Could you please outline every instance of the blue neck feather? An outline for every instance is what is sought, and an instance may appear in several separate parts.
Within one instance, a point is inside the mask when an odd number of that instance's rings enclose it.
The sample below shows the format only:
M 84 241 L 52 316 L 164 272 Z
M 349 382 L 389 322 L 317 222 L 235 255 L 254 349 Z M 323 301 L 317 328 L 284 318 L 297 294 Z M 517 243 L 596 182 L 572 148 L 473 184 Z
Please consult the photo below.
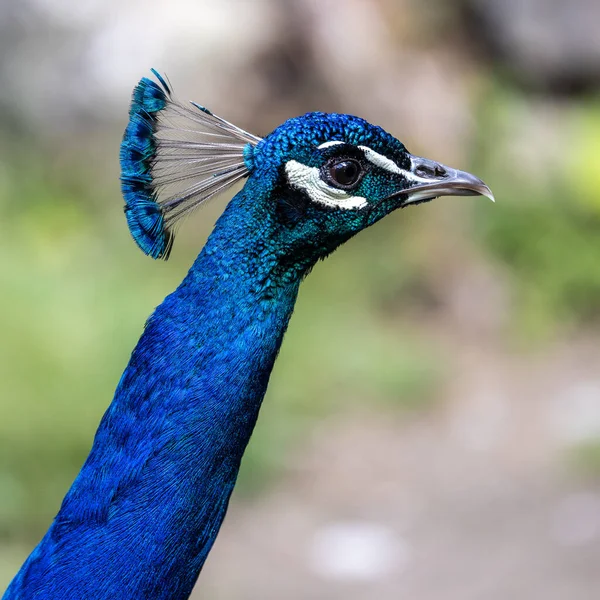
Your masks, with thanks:
M 245 448 L 251 435 L 278 350 L 294 306 L 302 272 L 281 268 L 271 237 L 272 223 L 259 218 L 261 200 L 249 182 L 230 204 L 181 286 L 158 307 L 149 321 L 118 386 L 116 394 L 98 429 L 91 453 L 63 503 L 53 525 L 13 581 L 3 599 L 135 599 L 170 600 L 187 599 L 223 520 Z

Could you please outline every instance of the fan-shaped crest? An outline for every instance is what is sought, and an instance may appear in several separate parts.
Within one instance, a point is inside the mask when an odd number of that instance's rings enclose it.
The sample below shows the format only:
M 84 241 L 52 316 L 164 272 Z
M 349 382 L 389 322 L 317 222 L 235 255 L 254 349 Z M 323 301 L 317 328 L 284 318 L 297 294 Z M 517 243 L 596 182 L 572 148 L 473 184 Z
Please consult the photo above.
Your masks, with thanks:
M 173 228 L 180 219 L 211 198 L 222 192 L 249 174 L 251 150 L 261 139 L 239 128 L 195 103 L 185 104 L 174 98 L 170 86 L 160 74 L 152 70 L 158 82 L 144 77 L 134 89 L 130 111 L 130 120 L 124 135 L 120 153 L 122 190 L 126 205 L 125 210 L 132 237 L 143 251 L 154 258 L 168 258 L 173 242 Z

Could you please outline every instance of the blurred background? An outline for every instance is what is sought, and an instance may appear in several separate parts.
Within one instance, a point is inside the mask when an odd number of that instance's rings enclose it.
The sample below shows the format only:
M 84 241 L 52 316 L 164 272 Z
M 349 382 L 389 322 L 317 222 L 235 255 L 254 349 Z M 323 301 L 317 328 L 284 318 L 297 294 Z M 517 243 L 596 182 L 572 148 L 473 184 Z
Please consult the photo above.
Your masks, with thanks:
M 228 199 L 224 197 L 199 212 L 182 228 L 169 263 L 153 262 L 135 248 L 124 221 L 118 179 L 118 150 L 133 85 L 153 67 L 167 73 L 180 98 L 196 100 L 249 131 L 264 135 L 287 118 L 312 110 L 350 112 L 379 124 L 400 138 L 412 152 L 476 173 L 495 190 L 496 206 L 481 198 L 448 198 L 396 213 L 352 241 L 315 269 L 304 284 L 225 524 L 193 596 L 217 600 L 324 599 L 592 599 L 600 587 L 600 36 L 600 4 L 595 0 L 293 0 L 2 0 L 0 7 L 0 413 L 0 590 L 5 586 L 46 529 L 90 447 L 95 429 L 150 312 L 180 282 Z

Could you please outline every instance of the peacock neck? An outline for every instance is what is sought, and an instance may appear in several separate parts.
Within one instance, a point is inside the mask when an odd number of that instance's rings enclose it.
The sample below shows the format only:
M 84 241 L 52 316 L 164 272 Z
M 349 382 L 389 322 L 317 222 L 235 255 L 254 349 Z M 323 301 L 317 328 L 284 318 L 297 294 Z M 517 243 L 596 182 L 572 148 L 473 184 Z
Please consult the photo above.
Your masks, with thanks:
M 162 303 L 152 315 L 122 377 L 113 400 L 98 429 L 90 455 L 66 497 L 54 523 L 6 592 L 5 600 L 23 598 L 24 582 L 40 591 L 34 598 L 57 598 L 182 600 L 188 597 L 223 520 L 242 457 L 256 421 L 274 363 L 297 296 L 300 276 L 280 277 L 269 249 L 269 224 L 254 222 L 244 210 L 253 211 L 242 191 L 229 205 L 203 250 L 179 288 Z M 85 560 L 73 561 L 72 556 L 83 556 Z

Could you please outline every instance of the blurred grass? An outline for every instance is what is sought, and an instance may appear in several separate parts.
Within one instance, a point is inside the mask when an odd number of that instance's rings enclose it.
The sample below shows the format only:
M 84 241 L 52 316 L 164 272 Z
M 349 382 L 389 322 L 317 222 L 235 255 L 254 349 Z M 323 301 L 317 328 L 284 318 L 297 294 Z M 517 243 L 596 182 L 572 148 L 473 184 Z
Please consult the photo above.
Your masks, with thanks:
M 493 212 L 476 206 L 476 231 L 484 251 L 502 265 L 509 277 L 516 297 L 512 322 L 513 335 L 529 344 L 541 343 L 558 334 L 569 334 L 581 327 L 598 326 L 600 322 L 600 140 L 600 97 L 594 96 L 548 109 L 539 100 L 527 98 L 497 82 L 491 84 L 481 103 L 477 145 L 474 153 L 476 169 L 491 186 L 498 201 Z M 528 144 L 539 153 L 527 156 L 528 134 L 519 129 L 527 120 L 538 118 L 538 144 Z M 561 130 L 560 144 L 550 137 L 544 145 L 544 130 L 551 132 L 557 129 Z
M 600 480 L 600 439 L 594 439 L 577 444 L 567 453 L 567 465 L 571 471 L 587 480 L 593 479 L 597 481 Z

